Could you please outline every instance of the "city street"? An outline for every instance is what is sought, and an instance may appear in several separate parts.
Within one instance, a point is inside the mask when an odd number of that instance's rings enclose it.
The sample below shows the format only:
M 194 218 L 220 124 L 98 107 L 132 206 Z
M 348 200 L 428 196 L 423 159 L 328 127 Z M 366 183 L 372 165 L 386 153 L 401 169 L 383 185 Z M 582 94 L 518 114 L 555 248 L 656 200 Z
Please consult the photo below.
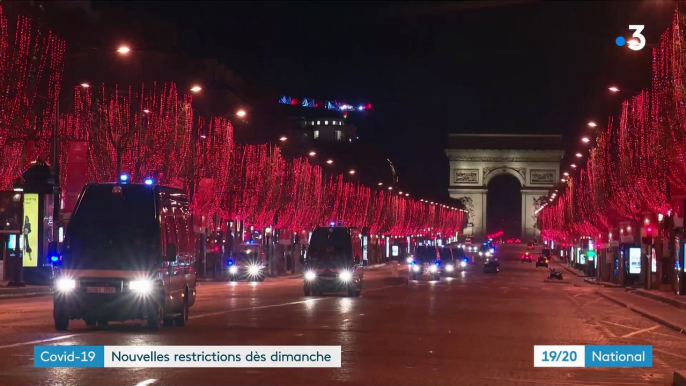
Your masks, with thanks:
M 257 284 L 203 283 L 199 288 L 199 300 L 192 309 L 190 324 L 184 328 L 168 327 L 157 333 L 148 332 L 142 325 L 113 323 L 105 329 L 88 329 L 82 321 L 73 321 L 67 333 L 56 333 L 52 325 L 50 297 L 5 300 L 0 303 L 0 371 L 3 385 L 217 385 L 221 384 L 262 385 L 267 384 L 290 385 L 335 384 L 368 385 L 392 384 L 401 385 L 644 385 L 670 384 L 672 370 L 680 367 L 686 357 L 686 336 L 672 331 L 596 295 L 594 286 L 543 283 L 548 270 L 518 260 L 523 247 L 504 246 L 496 252 L 502 262 L 499 275 L 485 275 L 475 265 L 453 279 L 443 279 L 439 282 L 420 281 L 398 286 L 383 279 L 391 274 L 388 267 L 367 272 L 363 295 L 359 299 L 336 296 L 303 298 L 301 279 L 277 279 Z M 336 369 L 48 369 L 33 367 L 33 345 L 341 345 L 343 354 L 342 368 Z M 643 369 L 551 369 L 533 368 L 533 346 L 537 344 L 648 344 L 654 346 L 654 367 Z

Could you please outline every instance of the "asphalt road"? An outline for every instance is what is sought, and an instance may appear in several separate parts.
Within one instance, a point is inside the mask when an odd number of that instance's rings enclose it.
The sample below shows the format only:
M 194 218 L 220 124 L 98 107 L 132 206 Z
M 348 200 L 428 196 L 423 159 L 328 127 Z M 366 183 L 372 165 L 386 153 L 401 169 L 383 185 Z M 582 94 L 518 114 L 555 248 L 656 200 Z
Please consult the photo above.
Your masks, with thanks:
M 411 282 L 407 285 L 391 285 L 383 280 L 389 274 L 386 269 L 366 273 L 363 295 L 359 299 L 336 296 L 304 298 L 300 279 L 282 279 L 256 284 L 203 283 L 198 290 L 199 297 L 186 327 L 168 327 L 157 333 L 148 332 L 144 326 L 133 323 L 111 325 L 105 329 L 89 329 L 80 321 L 72 322 L 68 333 L 56 333 L 53 327 L 51 297 L 42 297 L 0 301 L 0 385 L 154 385 L 543 385 L 670 385 L 672 370 L 683 367 L 686 359 L 686 337 L 654 323 L 594 294 L 595 287 L 543 283 L 547 270 L 519 261 L 521 247 L 506 247 L 495 252 L 502 263 L 500 274 L 485 275 L 476 266 L 452 279 Z M 33 345 L 342 345 L 342 367 L 338 369 L 44 369 L 33 367 Z M 648 344 L 654 346 L 654 367 L 646 369 L 533 368 L 533 347 L 537 344 Z

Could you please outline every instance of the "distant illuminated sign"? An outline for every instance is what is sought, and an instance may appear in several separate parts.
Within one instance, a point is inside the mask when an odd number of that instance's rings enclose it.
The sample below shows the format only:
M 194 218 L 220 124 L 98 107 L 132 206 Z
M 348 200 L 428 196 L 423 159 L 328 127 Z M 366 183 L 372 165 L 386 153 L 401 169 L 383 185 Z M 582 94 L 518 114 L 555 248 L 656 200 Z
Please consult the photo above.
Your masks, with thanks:
M 392 248 L 392 256 L 397 257 L 399 254 L 399 246 L 395 245 L 393 245 Z
M 641 270 L 641 248 L 637 247 L 629 248 L 629 274 L 640 274 Z
M 656 249 L 654 248 L 653 247 L 652 252 L 651 272 L 656 273 L 657 271 L 657 266 Z
M 587 251 L 587 256 L 588 260 L 594 260 L 594 259 L 596 256 L 596 251 L 590 250 L 591 251 Z

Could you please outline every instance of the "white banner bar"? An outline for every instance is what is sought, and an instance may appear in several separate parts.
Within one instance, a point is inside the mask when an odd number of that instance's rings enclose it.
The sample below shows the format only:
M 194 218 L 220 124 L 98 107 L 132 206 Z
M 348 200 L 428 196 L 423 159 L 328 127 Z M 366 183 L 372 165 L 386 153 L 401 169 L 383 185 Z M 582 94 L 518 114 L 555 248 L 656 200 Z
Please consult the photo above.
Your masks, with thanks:
M 171 367 L 220 368 L 341 368 L 341 346 L 105 346 L 104 367 L 161 368 Z

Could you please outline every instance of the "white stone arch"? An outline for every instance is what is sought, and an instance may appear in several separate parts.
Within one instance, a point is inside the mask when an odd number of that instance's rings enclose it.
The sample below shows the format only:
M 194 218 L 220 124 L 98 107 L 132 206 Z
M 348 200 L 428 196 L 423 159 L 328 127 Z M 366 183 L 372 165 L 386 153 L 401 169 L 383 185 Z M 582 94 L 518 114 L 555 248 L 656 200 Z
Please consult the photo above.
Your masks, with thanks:
M 515 168 L 508 166 L 497 166 L 499 167 L 494 167 L 489 172 L 487 167 L 484 171 L 483 187 L 487 188 L 491 180 L 499 176 L 504 175 L 510 175 L 515 177 L 519 181 L 521 189 L 526 186 L 526 181 L 524 176 Z
M 449 147 L 445 151 L 450 163 L 450 182 L 449 193 L 452 198 L 462 200 L 470 204 L 469 222 L 464 234 L 480 237 L 486 236 L 486 217 L 488 184 L 495 178 L 503 174 L 513 175 L 520 183 L 520 193 L 522 197 L 521 222 L 522 239 L 537 237 L 540 232 L 535 228 L 536 218 L 534 214 L 537 200 L 560 181 L 560 161 L 564 155 L 561 135 L 501 135 L 479 134 L 450 134 Z M 483 149 L 483 145 L 489 145 L 491 149 Z

